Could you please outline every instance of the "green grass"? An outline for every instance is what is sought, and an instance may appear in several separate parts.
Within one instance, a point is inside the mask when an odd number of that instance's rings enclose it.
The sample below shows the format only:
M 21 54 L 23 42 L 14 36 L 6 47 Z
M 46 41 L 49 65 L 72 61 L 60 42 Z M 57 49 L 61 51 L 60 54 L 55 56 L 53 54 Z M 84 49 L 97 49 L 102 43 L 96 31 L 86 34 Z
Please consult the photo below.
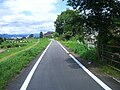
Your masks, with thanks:
M 97 59 L 96 55 L 96 51 L 95 48 L 88 49 L 87 46 L 83 45 L 85 44 L 80 44 L 75 41 L 62 41 L 62 43 L 66 46 L 72 51 L 75 53 L 79 54 L 81 57 L 85 59 L 90 61 L 94 61 L 94 63 Z
M 97 57 L 95 48 L 88 49 L 84 44 L 80 44 L 75 41 L 61 41 L 62 45 L 63 44 L 71 50 L 69 51 L 72 51 L 77 54 L 82 58 L 89 61 L 94 62 L 99 70 L 100 71 L 103 73 L 113 77 L 119 80 L 120 80 L 120 72 L 112 68 L 100 60 L 97 60 Z
M 109 75 L 117 79 L 118 80 L 120 80 L 120 72 L 106 65 L 101 65 L 99 68 L 99 70 L 105 74 Z
M 22 39 L 22 40 L 7 40 L 3 42 L 0 44 L 0 48 L 2 48 L 2 49 L 7 49 L 7 48 L 22 47 L 22 46 L 26 46 L 28 44 L 28 42 L 33 42 L 35 39 L 32 38 L 29 38 L 29 39 Z M 37 39 L 36 39 L 37 40 Z M 33 41 L 32 41 L 33 40 Z
M 44 50 L 44 49 L 48 44 L 50 41 L 51 40 L 45 39 L 41 39 L 39 43 L 38 43 L 32 47 L 26 50 L 16 54 L 17 55 L 14 55 L 9 58 L 8 58 L 5 60 L 1 62 L 0 63 L 0 90 L 3 90 L 7 84 L 8 82 L 9 81 L 18 74 L 19 74 L 21 70 L 27 66 L 29 62 L 33 60 L 40 52 Z
M 5 52 L 1 53 L 0 54 L 0 62 L 4 60 L 2 59 L 7 56 L 8 57 L 11 55 L 21 51 L 32 46 L 33 44 L 37 43 L 38 40 L 36 39 L 28 39 L 28 42 L 23 44 L 25 44 L 25 46 L 19 47 L 9 48 L 5 48 Z M 5 42 L 1 45 L 5 45 L 6 44 L 4 43 L 9 44 Z M 17 43 L 20 44 L 22 43 Z M 11 43 L 10 42 L 10 44 L 11 44 Z

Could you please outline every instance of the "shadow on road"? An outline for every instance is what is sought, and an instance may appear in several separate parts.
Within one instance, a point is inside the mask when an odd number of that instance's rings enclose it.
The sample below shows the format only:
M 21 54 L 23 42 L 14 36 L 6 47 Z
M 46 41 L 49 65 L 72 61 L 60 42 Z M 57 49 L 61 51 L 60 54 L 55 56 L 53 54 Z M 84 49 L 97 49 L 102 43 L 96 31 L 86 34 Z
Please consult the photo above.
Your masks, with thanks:
M 73 69 L 79 69 L 80 67 L 75 61 L 70 58 L 64 61 L 66 61 L 67 62 L 69 67 Z

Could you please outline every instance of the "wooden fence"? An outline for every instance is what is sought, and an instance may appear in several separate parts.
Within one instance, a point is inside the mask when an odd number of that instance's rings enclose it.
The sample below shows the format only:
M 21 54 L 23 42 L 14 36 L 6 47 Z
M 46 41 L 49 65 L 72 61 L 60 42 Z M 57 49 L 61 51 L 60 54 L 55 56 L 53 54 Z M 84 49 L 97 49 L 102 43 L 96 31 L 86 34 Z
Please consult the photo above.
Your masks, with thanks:
M 103 62 L 107 63 L 109 66 L 119 71 L 120 71 L 120 46 L 116 46 L 104 45 L 102 43 L 101 48 L 102 48 L 101 51 L 101 55 Z

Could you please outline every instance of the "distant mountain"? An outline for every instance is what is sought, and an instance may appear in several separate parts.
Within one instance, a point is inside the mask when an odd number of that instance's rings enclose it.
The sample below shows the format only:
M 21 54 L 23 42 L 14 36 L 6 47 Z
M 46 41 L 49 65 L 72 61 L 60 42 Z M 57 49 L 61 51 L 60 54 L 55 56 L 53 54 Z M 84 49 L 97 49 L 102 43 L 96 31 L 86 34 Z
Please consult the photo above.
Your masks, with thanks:
M 0 37 L 5 38 L 6 38 L 10 39 L 14 37 L 14 38 L 19 37 L 26 37 L 30 35 L 31 34 L 0 34 Z M 39 37 L 39 34 L 34 34 L 34 37 Z
M 10 39 L 14 37 L 14 38 L 19 37 L 27 37 L 29 35 L 27 34 L 0 34 L 0 37 L 5 38 L 6 38 Z

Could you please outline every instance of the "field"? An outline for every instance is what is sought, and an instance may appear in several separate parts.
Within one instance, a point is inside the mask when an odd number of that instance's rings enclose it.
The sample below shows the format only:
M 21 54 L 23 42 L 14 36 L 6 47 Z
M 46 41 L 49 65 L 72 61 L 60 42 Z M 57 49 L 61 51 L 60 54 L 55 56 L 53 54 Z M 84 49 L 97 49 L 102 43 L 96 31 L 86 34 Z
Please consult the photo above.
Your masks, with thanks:
M 19 53 L 25 50 L 28 49 L 32 47 L 32 45 L 34 45 L 38 43 L 38 40 L 37 39 L 27 39 L 26 42 L 23 42 L 21 43 L 21 42 L 14 42 L 10 40 L 10 41 L 3 42 L 2 45 L 0 45 L 0 47 L 2 47 L 1 49 L 6 51 L 4 51 L 3 53 L 0 53 L 0 62 L 3 61 L 6 59 L 18 53 Z M 5 47 L 3 48 L 3 47 Z
M 20 73 L 20 71 L 28 65 L 30 61 L 34 60 L 34 59 L 40 52 L 44 50 L 45 47 L 49 44 L 50 40 L 45 38 L 43 39 L 39 39 L 41 40 L 35 39 L 28 39 L 27 42 L 22 42 L 22 43 L 20 42 L 16 44 L 19 46 L 15 47 L 17 46 L 13 46 L 9 48 L 8 47 L 6 48 L 7 47 L 1 48 L 5 50 L 4 52 L 0 53 L 0 90 L 3 90 L 7 84 L 9 80 L 10 81 L 13 78 L 18 74 Z M 6 43 L 5 45 L 9 43 L 4 42 Z

